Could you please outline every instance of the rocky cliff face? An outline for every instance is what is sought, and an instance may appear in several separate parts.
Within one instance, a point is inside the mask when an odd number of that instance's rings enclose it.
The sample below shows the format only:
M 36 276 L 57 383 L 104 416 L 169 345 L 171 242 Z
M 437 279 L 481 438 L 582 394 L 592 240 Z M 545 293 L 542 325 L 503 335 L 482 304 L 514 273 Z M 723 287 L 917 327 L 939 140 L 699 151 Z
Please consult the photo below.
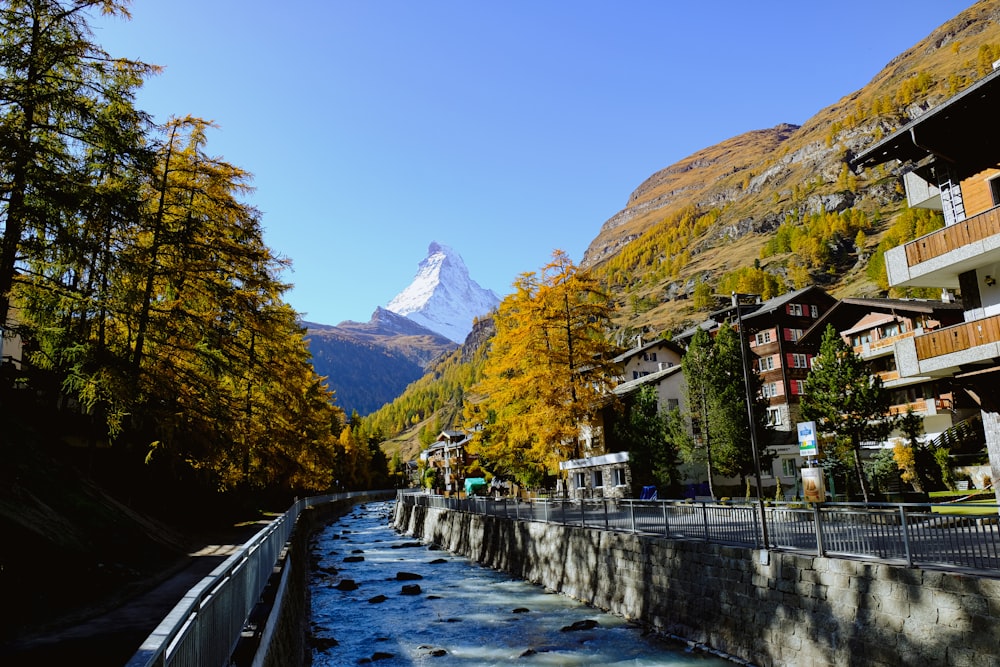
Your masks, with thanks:
M 482 288 L 470 276 L 469 272 L 460 255 L 452 249 L 436 242 L 432 242 L 413 282 L 387 304 L 387 310 L 407 318 L 458 343 L 462 342 L 471 331 L 475 318 L 489 314 L 499 303 L 499 297 L 491 290 Z
M 652 175 L 631 193 L 623 209 L 606 221 L 583 255 L 581 265 L 598 273 L 631 244 L 664 237 L 687 210 L 696 218 L 711 212 L 715 217 L 709 228 L 686 236 L 681 247 L 651 241 L 643 261 L 619 267 L 611 288 L 621 304 L 646 303 L 653 309 L 637 313 L 634 308 L 622 309 L 621 323 L 657 331 L 699 316 L 690 306 L 691 290 L 698 280 L 712 285 L 719 276 L 759 261 L 763 269 L 784 279 L 796 256 L 762 256 L 760 251 L 782 222 L 806 225 L 813 214 L 858 210 L 876 222 L 865 234 L 874 242 L 904 204 L 896 176 L 888 171 L 845 175 L 846 159 L 982 77 L 1000 54 L 1000 0 L 985 0 L 970 7 L 893 60 L 864 87 L 819 111 L 800 126 L 784 124 L 765 130 L 749 132 L 704 149 Z M 816 283 L 842 296 L 877 294 L 879 287 L 867 278 L 861 253 L 857 258 L 843 257 L 809 276 Z M 847 247 L 846 255 L 853 253 L 852 238 L 828 241 Z M 668 273 L 658 268 L 684 254 L 683 267 L 675 262 Z

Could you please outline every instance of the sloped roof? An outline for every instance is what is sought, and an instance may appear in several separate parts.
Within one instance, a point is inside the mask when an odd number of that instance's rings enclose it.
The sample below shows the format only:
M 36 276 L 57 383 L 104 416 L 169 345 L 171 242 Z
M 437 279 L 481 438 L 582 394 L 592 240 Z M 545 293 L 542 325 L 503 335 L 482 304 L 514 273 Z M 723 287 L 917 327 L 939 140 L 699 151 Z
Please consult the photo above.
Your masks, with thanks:
M 644 385 L 655 384 L 665 378 L 681 371 L 683 366 L 677 364 L 630 381 L 624 382 L 619 384 L 613 389 L 613 393 L 618 396 L 625 396 L 637 390 Z
M 853 324 L 868 313 L 901 314 L 905 316 L 927 314 L 935 315 L 947 322 L 962 320 L 963 305 L 934 300 L 875 298 L 844 298 L 820 316 L 812 326 L 803 333 L 800 341 L 808 340 L 816 336 L 816 344 L 829 322 L 840 332 L 842 327 Z
M 684 355 L 684 348 L 680 345 L 670 340 L 662 338 L 657 338 L 639 347 L 631 349 L 615 357 L 612 361 L 616 363 L 621 363 L 636 355 L 655 347 L 664 346 L 672 350 L 680 355 Z

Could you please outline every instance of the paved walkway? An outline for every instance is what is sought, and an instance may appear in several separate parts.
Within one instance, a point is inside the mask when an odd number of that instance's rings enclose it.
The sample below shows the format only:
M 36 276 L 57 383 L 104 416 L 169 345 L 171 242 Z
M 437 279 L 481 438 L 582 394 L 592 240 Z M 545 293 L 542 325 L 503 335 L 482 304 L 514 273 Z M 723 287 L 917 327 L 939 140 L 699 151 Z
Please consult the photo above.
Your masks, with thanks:
M 138 649 L 142 642 L 193 586 L 210 573 L 244 543 L 260 531 L 267 521 L 242 525 L 226 538 L 227 544 L 207 544 L 179 564 L 179 569 L 152 588 L 125 602 L 122 606 L 73 626 L 42 635 L 28 637 L 0 646 L 0 663 L 6 667 L 83 664 L 112 666 L 125 664 Z

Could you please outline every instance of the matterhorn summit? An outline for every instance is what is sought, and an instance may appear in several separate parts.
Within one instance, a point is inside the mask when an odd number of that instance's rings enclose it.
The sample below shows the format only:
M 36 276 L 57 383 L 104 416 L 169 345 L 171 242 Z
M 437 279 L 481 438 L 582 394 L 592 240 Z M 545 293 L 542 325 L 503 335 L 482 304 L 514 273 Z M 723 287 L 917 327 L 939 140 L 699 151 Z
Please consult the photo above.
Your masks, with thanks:
M 427 258 L 420 262 L 418 272 L 412 283 L 388 303 L 387 310 L 403 316 L 457 343 L 462 343 L 470 332 L 475 318 L 490 313 L 499 303 L 499 297 L 491 290 L 482 288 L 470 278 L 468 270 L 460 255 L 450 248 L 433 241 L 429 246 Z

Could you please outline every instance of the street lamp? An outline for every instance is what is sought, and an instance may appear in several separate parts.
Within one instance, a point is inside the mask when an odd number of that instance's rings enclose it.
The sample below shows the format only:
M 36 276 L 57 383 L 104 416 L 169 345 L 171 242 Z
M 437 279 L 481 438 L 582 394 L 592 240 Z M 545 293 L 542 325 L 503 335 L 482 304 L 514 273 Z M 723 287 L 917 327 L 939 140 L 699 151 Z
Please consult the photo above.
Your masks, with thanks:
M 747 352 L 742 317 L 742 300 L 749 298 L 757 299 L 757 295 L 732 292 L 732 304 L 737 313 L 738 335 L 745 386 L 745 395 L 755 473 L 755 481 L 761 520 L 762 536 L 765 550 L 769 550 L 769 540 L 762 488 L 760 458 L 757 440 L 757 431 L 753 413 L 753 398 L 750 392 L 750 383 L 749 356 Z

